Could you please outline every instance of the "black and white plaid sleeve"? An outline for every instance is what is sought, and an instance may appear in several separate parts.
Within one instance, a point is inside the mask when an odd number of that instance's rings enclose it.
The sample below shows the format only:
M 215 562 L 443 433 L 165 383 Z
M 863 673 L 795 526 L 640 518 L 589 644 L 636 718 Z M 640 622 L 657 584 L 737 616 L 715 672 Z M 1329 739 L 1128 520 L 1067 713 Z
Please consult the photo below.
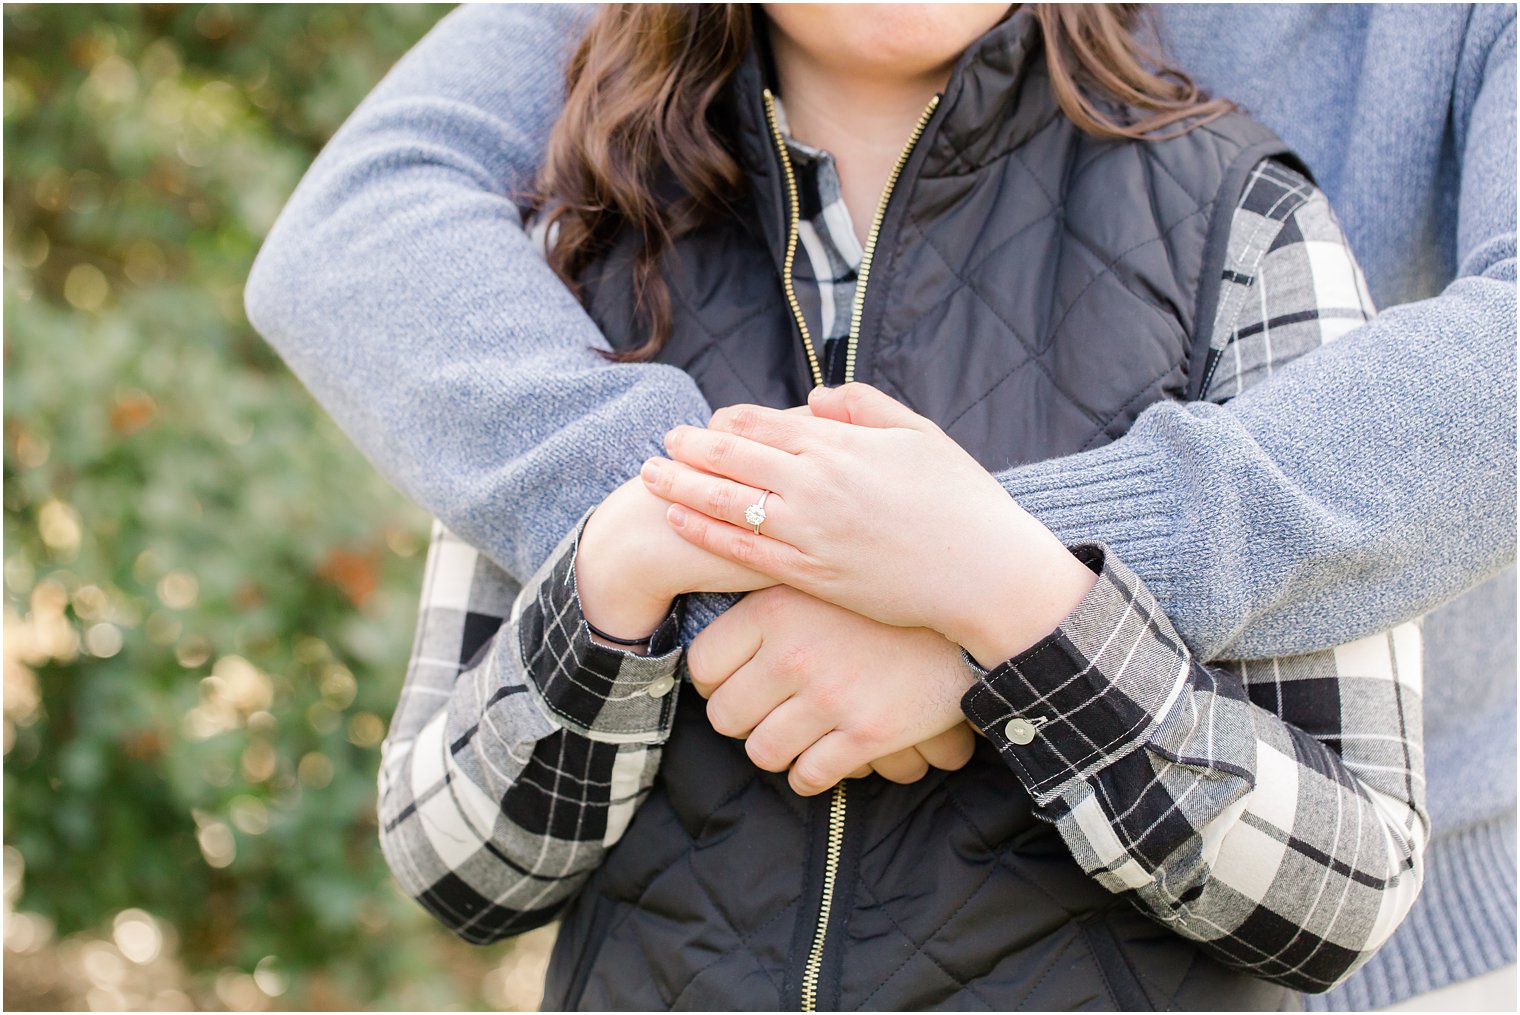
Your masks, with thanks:
M 1100 544 L 1072 548 L 1099 577 L 1094 589 L 1051 637 L 988 673 L 966 658 L 978 677 L 962 704 L 969 718 L 991 739 L 1086 871 L 1115 893 L 1127 893 L 1150 914 L 1235 967 L 1300 990 L 1324 991 L 1344 979 L 1390 937 L 1419 893 L 1428 831 L 1421 732 L 1422 635 L 1415 622 L 1329 651 L 1288 658 L 1206 665 L 1192 656 L 1142 582 Z M 1346 332 L 1372 315 L 1365 284 L 1323 196 L 1301 177 L 1274 163 L 1262 163 L 1236 212 L 1225 272 L 1231 310 L 1216 321 L 1208 397 L 1222 401 L 1290 359 Z
M 654 634 L 647 657 L 593 643 L 575 590 L 575 552 L 584 517 L 525 586 L 436 523 L 427 562 L 417 634 L 405 684 L 382 754 L 379 806 L 382 850 L 400 885 L 453 931 L 474 944 L 494 941 L 546 923 L 577 890 L 622 834 L 652 783 L 674 717 L 679 603 Z
M 1376 313 L 1362 273 L 1326 196 L 1303 176 L 1275 161 L 1265 160 L 1252 171 L 1233 217 L 1202 389 L 1204 399 L 1221 403 L 1272 374 L 1274 369 L 1361 326 Z

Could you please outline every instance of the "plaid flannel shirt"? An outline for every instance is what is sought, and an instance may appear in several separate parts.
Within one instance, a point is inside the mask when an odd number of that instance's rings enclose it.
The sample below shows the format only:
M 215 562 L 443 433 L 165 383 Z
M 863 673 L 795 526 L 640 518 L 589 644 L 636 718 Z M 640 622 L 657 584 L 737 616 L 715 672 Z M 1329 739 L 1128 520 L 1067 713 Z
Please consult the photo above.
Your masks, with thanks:
M 1088 874 L 1228 963 L 1297 988 L 1322 991 L 1345 977 L 1390 936 L 1418 894 L 1427 832 L 1421 747 L 1421 646 L 1415 623 L 1329 651 L 1295 657 L 1210 665 L 1192 657 L 1141 582 L 1100 545 L 1072 550 L 1100 576 L 1097 585 L 1054 634 L 989 672 L 966 659 L 977 680 L 962 702 L 968 718 L 994 743 Z M 401 885 L 457 934 L 479 943 L 548 923 L 618 839 L 652 784 L 673 718 L 680 669 L 679 602 L 642 656 L 593 643 L 581 616 L 572 567 L 583 518 L 524 587 L 440 526 L 434 526 L 413 660 L 384 751 L 381 776 L 381 844 Z M 1222 402 L 1290 360 L 1356 327 L 1373 314 L 1364 282 L 1323 194 L 1278 163 L 1258 165 L 1234 214 L 1204 396 Z M 826 377 L 833 378 L 860 255 L 828 156 L 793 143 L 810 214 L 801 234 L 812 274 L 810 309 L 825 341 Z

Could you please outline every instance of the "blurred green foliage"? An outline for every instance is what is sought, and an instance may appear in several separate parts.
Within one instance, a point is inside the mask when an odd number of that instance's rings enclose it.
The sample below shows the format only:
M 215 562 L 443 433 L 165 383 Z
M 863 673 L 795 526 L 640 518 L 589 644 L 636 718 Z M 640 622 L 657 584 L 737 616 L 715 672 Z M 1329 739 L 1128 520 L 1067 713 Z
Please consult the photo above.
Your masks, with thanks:
M 405 670 L 427 521 L 375 474 L 250 328 L 242 314 L 242 285 L 261 238 L 313 155 L 392 62 L 447 10 L 436 6 L 6 6 L 4 14 L 4 348 L 5 826 L 8 896 L 57 940 L 92 932 L 135 961 L 143 940 L 122 938 L 122 910 L 142 910 L 184 970 L 184 999 L 240 1007 L 455 1007 L 512 1001 L 489 985 L 507 950 L 471 950 L 437 929 L 392 886 L 376 844 L 374 810 L 379 744 Z M 91 1006 L 153 1004 L 103 972 Z

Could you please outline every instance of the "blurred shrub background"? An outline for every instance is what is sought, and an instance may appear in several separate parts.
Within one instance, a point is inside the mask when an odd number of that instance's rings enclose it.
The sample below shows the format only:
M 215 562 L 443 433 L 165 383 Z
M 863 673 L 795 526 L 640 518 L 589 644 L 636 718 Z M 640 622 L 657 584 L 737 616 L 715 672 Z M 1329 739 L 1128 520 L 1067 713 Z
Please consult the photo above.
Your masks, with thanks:
M 258 244 L 307 163 L 384 71 L 447 10 L 437 6 L 6 6 L 4 12 L 4 774 L 5 1007 L 344 1008 L 535 1006 L 547 937 L 480 951 L 453 940 L 393 887 L 377 846 L 374 807 L 379 746 L 404 671 L 425 544 L 426 518 L 377 476 L 245 322 L 241 287 Z

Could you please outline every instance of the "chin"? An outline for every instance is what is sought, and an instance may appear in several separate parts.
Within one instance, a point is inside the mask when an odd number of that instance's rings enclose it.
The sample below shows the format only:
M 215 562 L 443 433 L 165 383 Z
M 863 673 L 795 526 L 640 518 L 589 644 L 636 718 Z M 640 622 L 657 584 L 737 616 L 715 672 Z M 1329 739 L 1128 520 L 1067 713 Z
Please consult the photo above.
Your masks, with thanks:
M 764 5 L 774 30 L 784 34 L 788 41 L 820 63 L 851 72 L 876 75 L 911 76 L 939 69 L 953 61 L 972 43 L 1008 14 L 1009 4 L 928 4 L 780 4 Z

